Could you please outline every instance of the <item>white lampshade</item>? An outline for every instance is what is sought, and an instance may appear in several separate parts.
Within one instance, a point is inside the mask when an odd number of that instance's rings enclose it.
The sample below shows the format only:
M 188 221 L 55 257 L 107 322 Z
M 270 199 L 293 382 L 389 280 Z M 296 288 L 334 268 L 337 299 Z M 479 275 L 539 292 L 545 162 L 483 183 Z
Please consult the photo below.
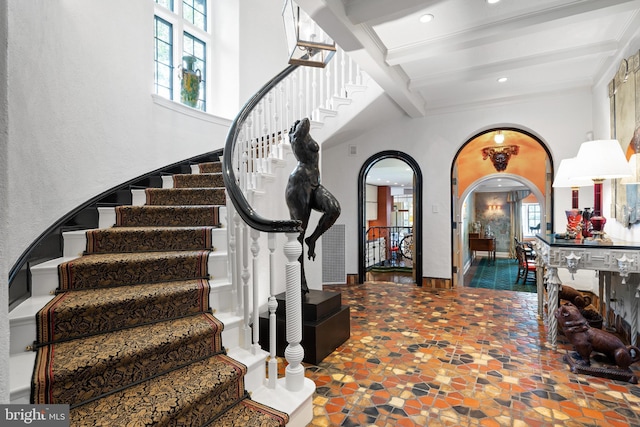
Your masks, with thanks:
M 618 141 L 616 140 L 595 140 L 582 143 L 576 157 L 578 165 L 578 170 L 572 179 L 582 179 L 586 178 L 603 180 L 608 179 L 625 177 L 633 174 L 629 164 Z
M 588 178 L 573 179 L 573 177 L 579 174 L 579 165 L 576 157 L 561 160 L 561 162 L 552 185 L 555 188 L 580 187 L 593 185 L 592 179 Z

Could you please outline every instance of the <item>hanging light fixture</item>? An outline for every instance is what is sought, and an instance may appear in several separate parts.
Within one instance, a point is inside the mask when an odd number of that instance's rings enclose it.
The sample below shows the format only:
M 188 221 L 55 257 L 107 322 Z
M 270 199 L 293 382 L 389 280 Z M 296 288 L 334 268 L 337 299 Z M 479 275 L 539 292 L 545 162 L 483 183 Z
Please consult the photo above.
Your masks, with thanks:
M 285 0 L 282 14 L 283 18 L 288 47 L 289 57 L 289 64 L 324 68 L 334 55 L 336 50 L 335 42 L 296 4 L 290 0 Z

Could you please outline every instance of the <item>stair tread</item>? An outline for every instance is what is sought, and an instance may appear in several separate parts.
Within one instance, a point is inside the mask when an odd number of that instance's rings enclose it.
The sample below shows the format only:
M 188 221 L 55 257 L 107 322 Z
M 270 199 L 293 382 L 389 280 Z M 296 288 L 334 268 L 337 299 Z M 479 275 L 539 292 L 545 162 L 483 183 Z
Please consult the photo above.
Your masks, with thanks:
M 250 399 L 245 399 L 232 407 L 218 418 L 210 425 L 213 427 L 219 426 L 257 427 L 274 427 L 286 425 L 290 419 L 287 414 L 275 410 Z
M 87 253 L 144 252 L 211 249 L 211 231 L 217 227 L 210 226 L 173 227 L 150 226 L 146 227 L 136 226 L 138 227 L 114 227 L 101 229 L 87 230 L 86 235 L 87 240 L 86 249 Z
M 219 213 L 220 206 L 200 204 L 202 205 L 196 205 L 156 206 L 152 205 L 134 206 L 119 206 L 115 208 L 117 226 L 173 226 L 177 225 L 200 226 L 220 226 Z
M 63 403 L 71 404 L 90 399 L 126 384 L 134 383 L 171 370 L 183 365 L 222 352 L 221 335 L 223 324 L 211 314 L 206 313 L 105 333 L 52 344 L 39 348 L 34 376 L 40 379 L 34 389 L 36 402 Z M 74 384 L 71 389 L 66 384 Z
M 209 307 L 209 285 L 207 280 L 199 279 L 146 284 L 100 289 L 85 289 L 59 294 L 38 312 L 38 343 L 44 343 L 75 338 L 175 318 L 206 311 Z
M 224 355 L 217 355 L 130 387 L 99 399 L 71 409 L 70 420 L 72 426 L 124 426 L 135 420 L 135 425 L 154 425 L 172 419 L 174 425 L 206 425 L 217 413 L 222 412 L 244 395 L 244 384 L 242 377 L 247 370 L 243 365 Z
M 165 281 L 181 280 L 208 277 L 207 260 L 211 250 L 192 250 L 190 251 L 169 251 L 147 252 L 89 254 L 61 264 L 58 269 L 60 278 L 60 289 L 64 290 L 71 289 L 111 287 L 127 284 L 155 283 Z
M 184 205 L 226 205 L 226 195 L 224 186 L 219 188 L 149 188 L 145 189 L 146 197 L 146 204 L 151 205 L 165 205 L 169 206 Z

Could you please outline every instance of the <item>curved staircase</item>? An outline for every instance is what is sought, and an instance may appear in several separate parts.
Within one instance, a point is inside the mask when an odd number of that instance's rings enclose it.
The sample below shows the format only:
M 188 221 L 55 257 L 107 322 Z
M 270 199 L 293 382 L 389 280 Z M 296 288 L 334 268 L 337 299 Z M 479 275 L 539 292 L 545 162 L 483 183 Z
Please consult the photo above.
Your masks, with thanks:
M 280 426 L 288 423 L 288 415 L 252 400 L 246 390 L 245 377 L 249 367 L 226 354 L 222 336 L 225 324 L 215 316 L 211 307 L 224 312 L 225 308 L 215 289 L 229 287 L 224 218 L 225 192 L 218 162 L 198 165 L 196 174 L 178 174 L 165 179 L 164 187 L 135 190 L 134 200 L 144 198 L 142 206 L 120 206 L 113 209 L 114 226 L 74 233 L 76 243 L 70 243 L 69 251 L 86 241 L 82 256 L 57 262 L 58 283 L 53 297 L 36 315 L 37 337 L 33 347 L 37 352 L 31 387 L 31 402 L 38 404 L 70 404 L 71 426 L 159 425 L 212 426 Z M 222 313 L 228 325 L 233 325 L 233 315 Z M 263 356 L 253 369 L 265 370 Z

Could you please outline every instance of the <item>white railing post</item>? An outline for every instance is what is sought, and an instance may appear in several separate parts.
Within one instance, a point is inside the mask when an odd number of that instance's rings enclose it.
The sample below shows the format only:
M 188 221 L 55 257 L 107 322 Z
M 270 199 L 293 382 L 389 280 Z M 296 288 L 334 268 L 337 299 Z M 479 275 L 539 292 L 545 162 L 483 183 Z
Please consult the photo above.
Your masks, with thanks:
M 240 316 L 242 313 L 242 279 L 241 281 L 242 273 L 242 244 L 241 221 L 240 215 L 234 210 L 234 216 L 233 218 L 235 230 L 235 270 L 234 274 L 235 278 L 233 285 L 235 289 L 236 301 L 236 315 Z
M 248 254 L 249 250 L 248 235 L 248 225 L 243 222 L 242 227 L 242 272 L 241 276 L 242 280 L 243 298 L 243 337 L 244 343 L 243 348 L 247 350 L 250 348 L 251 344 L 250 312 L 249 283 L 250 275 L 248 265 Z
M 228 200 L 227 207 L 228 217 L 227 221 L 228 225 L 227 229 L 229 249 L 229 265 L 231 276 L 231 304 L 230 311 L 237 312 L 237 287 L 238 280 L 236 268 L 236 240 L 235 227 L 233 223 L 237 214 L 234 207 L 229 198 L 226 199 Z
M 275 233 L 269 233 L 268 238 L 269 260 L 269 272 L 270 294 L 268 302 L 269 318 L 269 346 L 270 358 L 268 364 L 268 387 L 272 389 L 276 388 L 278 373 L 278 364 L 276 352 L 277 345 L 276 314 L 278 303 L 275 296 L 276 292 L 275 260 L 276 238 Z
M 251 248 L 252 256 L 252 266 L 253 296 L 253 344 L 251 348 L 254 355 L 259 353 L 260 349 L 259 338 L 259 306 L 260 308 L 259 299 L 259 267 L 258 256 L 260 249 L 258 241 L 260 234 L 259 230 L 251 229 L 250 232 L 250 236 L 252 240 Z
M 301 363 L 304 357 L 304 350 L 301 344 L 302 338 L 302 312 L 301 279 L 301 267 L 298 260 L 302 252 L 302 247 L 298 239 L 298 233 L 285 233 L 288 240 L 284 247 L 284 252 L 287 259 L 286 270 L 286 337 L 288 344 L 285 350 L 285 357 L 288 363 L 285 372 L 285 382 L 287 390 L 292 391 L 301 391 L 304 385 L 304 367 Z

